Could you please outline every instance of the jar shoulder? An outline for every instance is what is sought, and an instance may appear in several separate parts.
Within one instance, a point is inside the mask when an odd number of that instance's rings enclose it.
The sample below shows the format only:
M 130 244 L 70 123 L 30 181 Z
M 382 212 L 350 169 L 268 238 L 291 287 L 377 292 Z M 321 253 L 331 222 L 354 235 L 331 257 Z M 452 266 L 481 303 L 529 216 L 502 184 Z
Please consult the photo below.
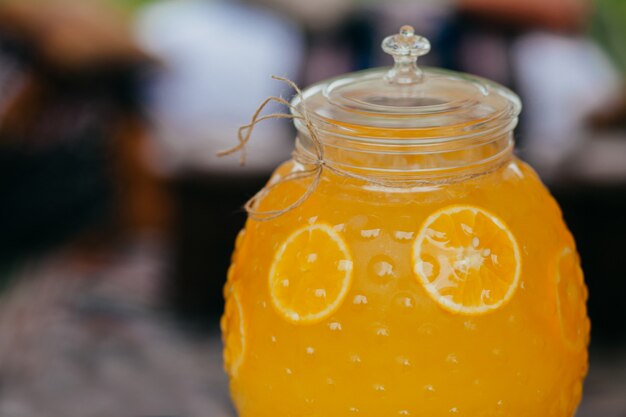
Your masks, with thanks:
M 455 181 L 443 182 L 433 182 L 421 181 L 410 187 L 397 187 L 381 186 L 375 182 L 359 181 L 327 171 L 321 173 L 319 183 L 315 183 L 315 173 L 308 174 L 303 166 L 293 161 L 287 161 L 275 171 L 258 206 L 259 211 L 285 211 L 272 221 L 250 221 L 255 236 L 264 241 L 280 237 L 284 238 L 295 230 L 312 223 L 324 223 L 332 227 L 351 227 L 360 230 L 380 229 L 392 234 L 399 231 L 416 232 L 429 216 L 436 212 L 453 205 L 475 207 L 494 215 L 523 236 L 533 231 L 530 237 L 532 241 L 555 237 L 573 247 L 573 240 L 563 220 L 559 206 L 533 169 L 523 161 L 513 157 L 508 163 L 489 173 Z

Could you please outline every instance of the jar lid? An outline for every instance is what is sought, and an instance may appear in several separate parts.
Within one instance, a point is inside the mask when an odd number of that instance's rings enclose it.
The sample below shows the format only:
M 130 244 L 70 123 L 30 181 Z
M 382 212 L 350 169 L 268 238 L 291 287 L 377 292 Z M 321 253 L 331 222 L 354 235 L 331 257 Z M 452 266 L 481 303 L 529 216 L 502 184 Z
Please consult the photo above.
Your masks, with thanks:
M 383 50 L 391 55 L 396 63 L 392 68 L 379 68 L 352 73 L 318 83 L 305 90 L 301 97 L 295 97 L 293 105 L 301 113 L 304 107 L 320 133 L 357 138 L 364 141 L 385 139 L 402 143 L 412 140 L 438 142 L 510 130 L 515 127 L 521 107 L 519 97 L 503 86 L 482 78 L 462 73 L 432 68 L 421 68 L 417 66 L 417 58 L 430 52 L 430 44 L 427 39 L 415 34 L 412 26 L 403 26 L 398 34 L 385 38 L 382 44 Z M 296 121 L 299 129 L 305 127 Z

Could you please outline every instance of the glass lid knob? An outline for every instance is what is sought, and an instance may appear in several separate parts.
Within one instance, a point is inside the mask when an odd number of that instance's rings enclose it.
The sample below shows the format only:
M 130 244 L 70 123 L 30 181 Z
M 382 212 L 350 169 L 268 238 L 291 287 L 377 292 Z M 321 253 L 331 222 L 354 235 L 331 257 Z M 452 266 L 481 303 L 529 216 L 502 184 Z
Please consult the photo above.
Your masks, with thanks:
M 401 27 L 399 33 L 385 38 L 382 43 L 382 49 L 393 57 L 395 62 L 394 66 L 389 70 L 385 77 L 388 82 L 395 84 L 413 84 L 420 83 L 423 78 L 423 74 L 421 70 L 417 65 L 417 61 L 418 57 L 425 55 L 430 51 L 431 46 L 429 41 L 424 37 L 415 34 L 412 26 L 406 25 Z

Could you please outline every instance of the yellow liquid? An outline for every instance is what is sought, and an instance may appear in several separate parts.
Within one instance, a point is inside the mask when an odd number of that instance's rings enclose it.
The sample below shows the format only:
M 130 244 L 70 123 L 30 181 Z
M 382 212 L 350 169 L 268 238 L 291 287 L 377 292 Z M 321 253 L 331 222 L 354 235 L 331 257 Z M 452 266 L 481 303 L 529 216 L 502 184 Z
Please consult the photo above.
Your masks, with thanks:
M 493 172 L 463 181 L 405 189 L 384 189 L 325 172 L 319 187 L 303 205 L 271 222 L 248 221 L 245 231 L 238 240 L 226 288 L 227 306 L 223 321 L 226 366 L 230 374 L 232 397 L 240 417 L 338 417 L 445 416 L 572 417 L 581 398 L 582 380 L 586 374 L 589 325 L 585 310 L 586 292 L 580 274 L 574 241 L 563 222 L 559 208 L 531 169 L 516 159 Z M 413 238 L 427 217 L 441 208 L 455 204 L 470 205 L 493 213 L 503 220 L 518 243 L 521 259 L 521 274 L 517 290 L 508 303 L 486 314 L 471 315 L 449 312 L 433 300 L 416 277 L 411 263 Z M 287 321 L 276 311 L 270 299 L 268 276 L 277 249 L 294 231 L 314 222 L 336 227 L 353 255 L 353 280 L 347 297 L 332 315 L 316 323 L 301 325 Z M 286 184 L 274 189 L 264 200 L 261 208 L 280 208 L 302 195 L 307 181 Z M 380 275 L 381 262 L 391 266 L 392 273 Z M 293 169 L 292 161 L 277 170 L 283 175 Z

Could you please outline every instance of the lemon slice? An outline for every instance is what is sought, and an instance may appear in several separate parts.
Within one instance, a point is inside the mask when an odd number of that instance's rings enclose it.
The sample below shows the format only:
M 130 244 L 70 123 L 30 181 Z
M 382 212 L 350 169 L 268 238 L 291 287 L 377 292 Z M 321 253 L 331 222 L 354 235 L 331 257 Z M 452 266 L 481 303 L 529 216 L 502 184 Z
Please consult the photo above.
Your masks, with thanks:
M 557 292 L 557 305 L 562 333 L 568 345 L 575 348 L 585 346 L 589 328 L 589 322 L 587 318 L 586 309 L 587 290 L 584 283 L 583 274 L 578 256 L 575 250 L 567 247 L 560 252 L 557 261 L 557 272 L 556 276 Z
M 445 309 L 451 312 L 469 315 L 485 314 L 502 306 L 512 298 L 518 286 L 521 269 L 521 263 L 519 249 L 514 237 L 503 221 L 492 214 L 478 207 L 463 205 L 456 205 L 444 208 L 430 215 L 425 221 L 414 242 L 412 256 L 414 271 L 418 279 L 432 299 Z
M 352 259 L 345 243 L 338 233 L 331 226 L 324 224 L 313 224 L 295 231 L 281 245 L 275 255 L 269 274 L 270 297 L 276 310 L 284 319 L 296 324 L 310 324 L 318 322 L 331 315 L 340 307 L 350 288 L 352 277 Z
M 236 377 L 244 359 L 246 342 L 244 319 L 242 307 L 237 292 L 233 291 L 227 299 L 224 314 L 221 320 L 221 328 L 223 336 L 224 348 L 223 355 L 225 368 L 228 374 Z

